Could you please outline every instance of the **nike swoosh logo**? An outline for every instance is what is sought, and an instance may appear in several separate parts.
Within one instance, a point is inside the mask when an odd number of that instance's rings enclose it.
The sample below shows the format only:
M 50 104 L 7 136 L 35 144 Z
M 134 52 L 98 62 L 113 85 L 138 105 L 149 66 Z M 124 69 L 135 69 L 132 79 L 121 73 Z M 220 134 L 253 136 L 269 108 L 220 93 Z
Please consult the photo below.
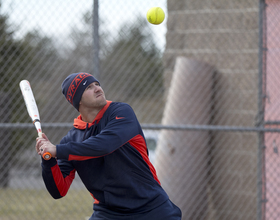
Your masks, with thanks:
M 117 120 L 122 119 L 124 119 L 124 117 L 120 117 L 116 116 L 116 118 Z
M 87 80 L 82 84 L 85 85 L 86 85 L 87 81 Z

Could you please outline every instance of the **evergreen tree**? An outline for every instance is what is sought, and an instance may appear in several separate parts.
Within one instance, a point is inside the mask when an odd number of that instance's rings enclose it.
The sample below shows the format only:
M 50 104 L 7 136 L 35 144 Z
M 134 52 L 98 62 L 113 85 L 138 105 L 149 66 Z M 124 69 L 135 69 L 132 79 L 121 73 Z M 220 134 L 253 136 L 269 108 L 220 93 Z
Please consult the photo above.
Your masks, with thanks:
M 22 39 L 18 39 L 15 37 L 16 31 L 15 27 L 9 23 L 8 16 L 0 14 L 0 98 L 0 123 L 18 122 L 31 121 L 26 115 L 22 113 L 26 111 L 19 87 L 19 82 L 27 76 L 27 75 L 32 76 L 33 80 L 42 80 L 48 76 L 47 68 L 44 68 L 51 62 L 58 59 L 57 53 L 52 45 L 52 41 L 45 37 L 41 37 L 39 33 L 35 31 L 26 34 Z M 33 146 L 34 140 L 36 133 L 34 133 L 34 137 L 30 143 L 26 139 L 22 138 L 23 133 L 15 131 L 1 127 L 0 130 L 2 135 L 0 141 L 0 161 L 5 161 L 5 164 L 0 164 L 0 187 L 7 187 L 9 176 L 9 171 L 14 157 L 22 145 L 18 141 L 20 138 L 25 145 Z
M 138 19 L 138 21 L 131 24 L 124 24 L 119 32 L 118 39 L 114 42 L 110 53 L 102 59 L 101 71 L 102 78 L 105 82 L 105 89 L 108 90 L 110 96 L 112 96 L 122 101 L 126 100 L 131 100 L 136 98 L 140 98 L 144 96 L 148 97 L 154 94 L 155 92 L 160 91 L 163 85 L 163 66 L 161 60 L 161 55 L 155 44 L 152 36 L 147 26 L 147 22 L 142 19 Z

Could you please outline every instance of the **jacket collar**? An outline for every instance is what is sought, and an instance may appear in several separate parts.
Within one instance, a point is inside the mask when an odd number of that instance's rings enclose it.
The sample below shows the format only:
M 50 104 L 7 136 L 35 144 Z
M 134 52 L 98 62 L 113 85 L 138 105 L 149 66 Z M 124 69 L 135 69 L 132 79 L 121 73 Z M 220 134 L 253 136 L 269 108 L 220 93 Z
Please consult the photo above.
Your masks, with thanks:
M 80 115 L 76 118 L 74 120 L 73 126 L 78 129 L 82 130 L 84 129 L 89 128 L 96 123 L 96 124 L 99 123 L 99 122 L 108 108 L 112 102 L 107 100 L 107 104 L 101 109 L 95 118 L 92 123 L 88 123 L 84 121 L 82 120 L 82 116 Z M 87 123 L 88 125 L 88 126 L 87 128 Z

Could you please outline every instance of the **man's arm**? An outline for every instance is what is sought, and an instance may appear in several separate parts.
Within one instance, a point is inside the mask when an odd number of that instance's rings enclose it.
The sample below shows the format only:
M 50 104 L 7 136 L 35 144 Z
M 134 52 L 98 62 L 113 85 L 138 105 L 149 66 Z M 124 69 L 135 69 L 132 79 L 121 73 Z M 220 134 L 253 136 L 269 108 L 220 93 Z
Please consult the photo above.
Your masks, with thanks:
M 46 151 L 52 152 L 51 153 L 53 157 L 48 161 L 47 161 L 42 158 L 42 174 L 45 185 L 49 192 L 52 196 L 53 198 L 58 199 L 66 195 L 75 176 L 75 170 L 68 161 L 59 161 L 59 166 L 57 162 L 58 161 L 54 158 L 56 155 L 56 146 L 54 145 L 50 142 L 45 134 L 43 134 L 42 138 L 37 138 L 36 141 L 36 150 L 39 155 L 44 155 L 42 154 Z
M 48 161 L 42 159 L 42 173 L 43 179 L 47 189 L 53 198 L 58 199 L 66 195 L 74 178 L 75 178 L 75 169 L 71 166 L 69 162 L 65 162 L 61 161 L 59 166 L 55 158 L 52 158 Z M 61 170 L 63 170 L 63 174 L 62 172 Z
M 134 112 L 129 105 L 124 104 L 116 109 L 110 116 L 110 120 L 104 129 L 98 135 L 90 137 L 84 141 L 80 143 L 74 142 L 69 142 L 65 144 L 61 144 L 57 145 L 57 156 L 59 159 L 74 160 L 78 159 L 82 160 L 100 157 L 107 155 L 111 153 L 123 145 L 134 137 L 139 134 L 139 124 L 136 117 Z

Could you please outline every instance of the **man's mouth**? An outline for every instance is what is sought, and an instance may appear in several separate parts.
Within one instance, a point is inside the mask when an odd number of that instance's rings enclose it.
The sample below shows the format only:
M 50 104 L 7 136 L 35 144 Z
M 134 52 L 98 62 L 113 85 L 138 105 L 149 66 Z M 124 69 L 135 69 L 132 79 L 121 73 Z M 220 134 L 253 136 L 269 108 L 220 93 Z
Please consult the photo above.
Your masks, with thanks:
M 102 94 L 101 92 L 100 94 L 96 95 L 96 98 L 99 98 L 97 97 L 102 96 Z

